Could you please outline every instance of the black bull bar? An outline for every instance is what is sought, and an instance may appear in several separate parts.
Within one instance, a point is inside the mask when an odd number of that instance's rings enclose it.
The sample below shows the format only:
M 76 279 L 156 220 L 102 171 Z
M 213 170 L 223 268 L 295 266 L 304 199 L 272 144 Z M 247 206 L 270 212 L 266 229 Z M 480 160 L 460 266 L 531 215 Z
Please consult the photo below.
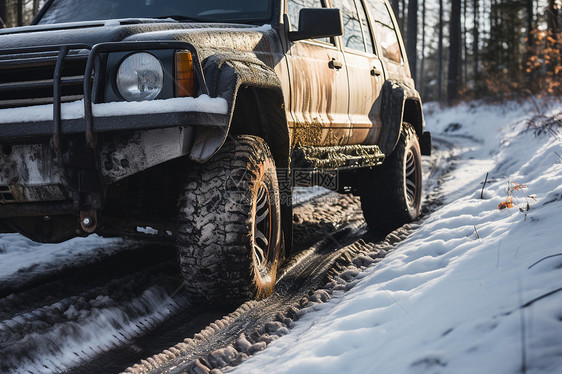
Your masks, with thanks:
M 0 50 L 0 73 L 9 72 L 11 68 L 18 67 L 30 61 L 34 63 L 52 63 L 56 60 L 52 81 L 52 92 L 53 116 L 52 120 L 23 121 L 0 123 L 0 144 L 33 143 L 38 139 L 52 138 L 51 145 L 56 159 L 60 162 L 62 149 L 61 140 L 63 135 L 84 133 L 87 146 L 91 152 L 96 152 L 96 132 L 135 130 L 146 130 L 163 128 L 193 126 L 227 126 L 230 115 L 195 111 L 189 111 L 97 117 L 93 115 L 93 97 L 97 89 L 107 82 L 105 75 L 100 75 L 103 59 L 99 58 L 103 53 L 163 50 L 187 50 L 191 52 L 198 95 L 209 93 L 198 54 L 194 46 L 189 43 L 181 41 L 163 41 L 153 42 L 135 41 L 133 42 L 110 42 L 97 44 L 93 46 L 82 44 L 54 45 L 6 49 Z M 61 108 L 62 108 L 61 75 L 66 62 L 70 58 L 85 54 L 81 51 L 89 51 L 84 69 L 83 82 L 84 116 L 76 119 L 62 119 Z M 0 204 L 0 218 L 63 214 L 80 211 L 80 214 L 101 208 L 101 199 L 97 199 L 97 203 L 80 197 L 79 201 L 36 202 L 32 203 Z M 80 195 L 85 192 L 103 195 L 101 184 L 96 182 L 92 187 L 84 191 L 81 186 L 76 188 Z M 0 84 L 0 93 L 8 97 L 18 83 Z M 98 162 L 93 162 L 87 171 L 101 180 Z M 85 231 L 90 232 L 82 225 Z
M 58 52 L 53 77 L 53 120 L 45 121 L 0 123 L 0 143 L 15 139 L 24 139 L 33 137 L 52 136 L 54 152 L 58 155 L 60 151 L 61 135 L 81 132 L 85 132 L 86 142 L 91 148 L 95 148 L 95 131 L 101 131 L 144 129 L 153 129 L 167 127 L 183 126 L 191 124 L 213 126 L 226 125 L 226 116 L 222 114 L 207 113 L 194 111 L 122 116 L 102 117 L 94 117 L 92 108 L 93 75 L 100 68 L 99 57 L 102 53 L 144 51 L 168 49 L 173 50 L 187 50 L 192 53 L 194 71 L 198 89 L 198 94 L 208 94 L 209 90 L 206 84 L 200 60 L 193 44 L 181 41 L 160 41 L 156 42 L 134 41 L 132 42 L 109 42 L 97 44 L 92 47 L 84 44 L 57 45 L 19 48 L 0 50 L 0 69 L 17 64 L 17 60 L 1 58 L 5 56 L 15 55 L 36 54 L 43 52 Z M 77 119 L 61 119 L 61 73 L 70 50 L 90 50 L 87 59 L 83 81 L 84 117 Z M 10 89 L 9 85 L 4 87 L 0 84 L 0 93 Z M 96 76 L 98 86 L 104 83 L 101 78 Z

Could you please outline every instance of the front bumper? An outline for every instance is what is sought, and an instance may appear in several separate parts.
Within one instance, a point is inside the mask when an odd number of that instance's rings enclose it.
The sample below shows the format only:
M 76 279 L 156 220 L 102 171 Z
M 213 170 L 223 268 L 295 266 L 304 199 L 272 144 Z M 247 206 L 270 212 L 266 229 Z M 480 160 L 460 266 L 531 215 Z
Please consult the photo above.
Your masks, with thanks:
M 4 145 L 1 149 L 0 166 L 0 217 L 9 215 L 14 216 L 14 207 L 6 208 L 13 203 L 47 202 L 71 200 L 85 191 L 95 192 L 97 190 L 137 173 L 170 160 L 189 154 L 194 140 L 195 126 L 178 127 L 138 131 L 107 133 L 100 135 L 99 144 L 95 151 L 84 151 L 84 143 L 76 136 L 67 138 L 72 147 L 65 147 L 59 159 L 54 155 L 50 143 Z M 76 209 L 81 204 L 77 200 Z M 1 213 L 5 210 L 11 214 Z
M 140 130 L 146 130 L 185 126 L 186 124 L 200 126 L 215 126 L 224 127 L 228 126 L 227 104 L 225 99 L 217 98 L 211 98 L 204 95 L 197 98 L 178 98 L 152 101 L 148 102 L 126 102 L 99 104 L 93 104 L 92 132 L 97 133 L 113 131 Z M 41 138 L 53 136 L 54 122 L 52 112 L 53 105 L 44 105 L 40 106 L 4 109 L 0 109 L 0 143 L 4 144 L 14 141 L 36 138 Z M 82 105 L 83 101 L 61 104 L 60 134 L 73 134 L 84 133 L 86 124 Z

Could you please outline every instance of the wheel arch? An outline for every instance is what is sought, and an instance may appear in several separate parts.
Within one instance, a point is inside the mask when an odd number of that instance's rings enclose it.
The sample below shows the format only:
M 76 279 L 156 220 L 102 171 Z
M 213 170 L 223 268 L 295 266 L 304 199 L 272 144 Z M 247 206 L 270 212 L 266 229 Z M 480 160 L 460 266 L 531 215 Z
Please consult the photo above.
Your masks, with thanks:
M 286 170 L 285 176 L 289 177 L 290 157 L 290 134 L 285 109 L 285 102 L 280 79 L 272 68 L 268 66 L 254 56 L 240 56 L 240 54 L 212 55 L 204 60 L 202 64 L 210 96 L 223 98 L 227 101 L 230 118 L 229 124 L 227 128 L 215 127 L 197 128 L 193 146 L 190 153 L 190 158 L 198 162 L 204 162 L 210 159 L 222 146 L 229 135 L 254 135 L 263 138 L 269 146 L 278 171 L 278 181 L 280 177 L 279 170 Z M 292 185 L 286 181 L 280 181 L 282 225 L 284 230 L 285 252 L 290 253 L 292 246 Z
M 290 145 L 289 134 L 284 108 L 282 93 L 276 90 L 249 85 L 242 85 L 237 92 L 236 102 L 229 130 L 229 135 L 253 135 L 264 139 L 270 148 L 273 157 L 278 168 L 287 168 L 289 159 L 289 149 Z
M 417 136 L 421 139 L 424 129 L 424 121 L 421 100 L 418 92 L 401 82 L 388 80 L 384 83 L 381 94 L 382 95 L 381 118 L 383 125 L 379 142 L 380 149 L 386 155 L 390 154 L 397 145 L 400 135 L 403 121 L 409 123 L 414 127 Z
M 193 146 L 190 153 L 190 158 L 198 162 L 204 162 L 211 158 L 221 147 L 229 134 L 244 134 L 260 136 L 267 142 L 278 167 L 288 167 L 290 142 L 289 137 L 289 130 L 284 108 L 284 98 L 279 78 L 273 69 L 255 57 L 228 54 L 224 55 L 213 55 L 203 61 L 203 68 L 210 96 L 223 98 L 227 101 L 230 118 L 228 127 L 203 127 L 197 128 Z

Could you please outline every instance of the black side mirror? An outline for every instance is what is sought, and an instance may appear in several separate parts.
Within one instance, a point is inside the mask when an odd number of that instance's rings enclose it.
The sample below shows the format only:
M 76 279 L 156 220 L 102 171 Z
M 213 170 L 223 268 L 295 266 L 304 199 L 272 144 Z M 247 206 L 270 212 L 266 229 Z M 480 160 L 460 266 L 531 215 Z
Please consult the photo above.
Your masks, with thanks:
M 299 24 L 298 31 L 289 32 L 289 40 L 294 41 L 306 39 L 312 39 L 338 36 L 343 35 L 343 23 L 340 9 L 314 8 L 304 8 L 300 10 L 299 17 Z

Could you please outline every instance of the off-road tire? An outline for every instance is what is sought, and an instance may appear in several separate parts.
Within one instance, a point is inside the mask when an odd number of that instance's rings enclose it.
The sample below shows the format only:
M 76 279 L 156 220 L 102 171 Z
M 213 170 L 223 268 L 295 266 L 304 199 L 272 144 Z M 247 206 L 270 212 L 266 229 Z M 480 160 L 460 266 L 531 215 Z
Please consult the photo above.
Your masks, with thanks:
M 210 304 L 236 304 L 253 298 L 262 299 L 273 293 L 277 269 L 282 259 L 282 239 L 279 190 L 274 161 L 266 142 L 257 136 L 230 136 L 219 152 L 208 162 L 189 172 L 179 198 L 179 226 L 177 242 L 181 271 L 185 281 L 185 287 L 194 301 Z M 266 204 L 270 214 L 264 218 Z M 269 239 L 266 244 L 263 238 Z
M 363 213 L 368 226 L 372 231 L 385 234 L 406 223 L 412 222 L 419 217 L 421 208 L 422 186 L 422 176 L 421 153 L 418 139 L 412 126 L 407 123 L 403 123 L 399 140 L 393 152 L 388 156 L 380 167 L 366 170 L 361 178 L 360 194 Z

